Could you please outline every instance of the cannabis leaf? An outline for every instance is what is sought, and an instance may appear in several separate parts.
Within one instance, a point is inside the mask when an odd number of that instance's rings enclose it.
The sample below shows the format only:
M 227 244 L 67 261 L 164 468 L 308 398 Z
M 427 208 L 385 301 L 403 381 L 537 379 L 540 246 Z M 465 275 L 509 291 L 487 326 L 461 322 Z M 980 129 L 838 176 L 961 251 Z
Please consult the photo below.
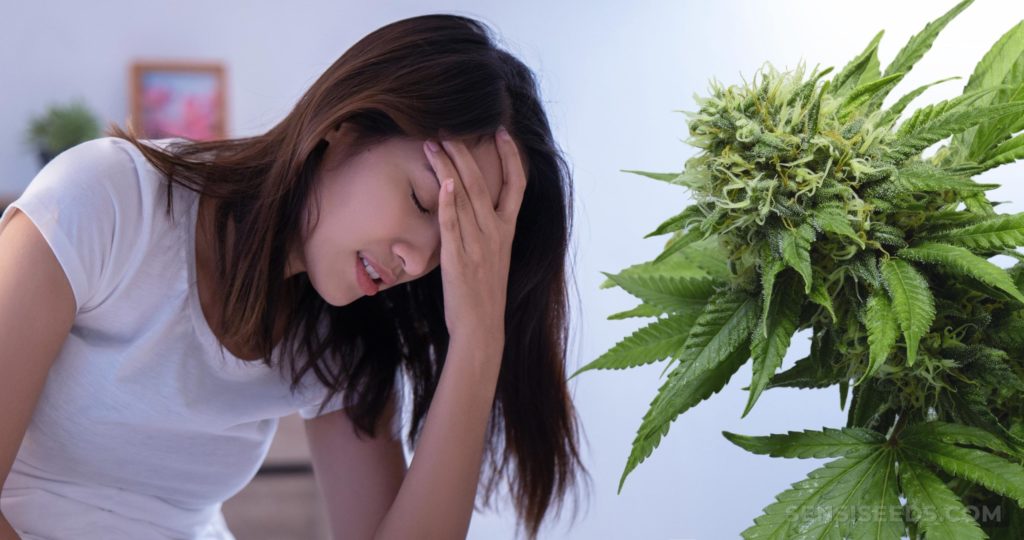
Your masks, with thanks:
M 665 310 L 653 305 L 645 303 L 641 303 L 641 304 L 632 309 L 607 316 L 608 320 L 615 320 L 636 317 L 657 317 L 665 313 Z
M 984 155 L 985 159 L 978 168 L 982 171 L 990 169 L 1003 164 L 1009 163 L 1024 158 L 1024 133 L 1004 142 Z
M 904 533 L 896 479 L 895 454 L 893 450 L 875 442 L 864 442 L 859 450 L 847 453 L 842 457 L 810 472 L 805 480 L 793 484 L 792 488 L 776 496 L 777 501 L 765 508 L 763 514 L 755 519 L 755 524 L 741 533 L 745 540 L 786 540 L 794 538 L 855 538 L 900 539 Z
M 784 274 L 783 279 L 779 282 L 784 294 L 774 295 L 767 309 L 767 315 L 754 333 L 751 346 L 752 367 L 753 373 L 748 402 L 741 416 L 747 415 L 770 380 L 780 366 L 789 347 L 792 336 L 796 330 L 803 300 L 800 296 L 785 293 L 796 285 L 795 280 L 788 278 L 793 274 Z
M 893 310 L 904 335 L 907 346 L 907 365 L 914 365 L 918 343 L 921 337 L 930 327 L 935 315 L 934 301 L 926 279 L 908 262 L 895 258 L 890 258 L 883 262 L 880 268 L 888 291 L 891 297 Z
M 781 237 L 781 251 L 784 262 L 798 272 L 803 278 L 805 286 L 803 290 L 809 294 L 813 280 L 810 259 L 810 248 L 815 236 L 813 226 L 808 223 L 804 223 L 794 230 L 787 229 Z
M 749 452 L 775 457 L 796 458 L 821 458 L 846 456 L 863 450 L 874 445 L 879 445 L 885 441 L 884 436 L 872 430 L 860 428 L 849 428 L 837 429 L 825 427 L 820 431 L 807 430 L 799 432 L 791 431 L 784 435 L 774 434 L 766 436 L 749 436 L 736 434 L 726 431 L 721 432 L 727 439 Z
M 948 443 L 966 444 L 1014 456 L 1024 456 L 1019 449 L 1012 448 L 1001 439 L 988 431 L 972 426 L 951 423 L 935 420 L 910 426 L 903 431 L 902 439 L 926 438 Z
M 856 232 L 850 222 L 850 220 L 841 204 L 828 203 L 820 206 L 812 215 L 812 221 L 820 230 L 825 231 L 847 238 L 856 243 L 862 250 L 865 246 L 864 242 Z
M 895 345 L 899 330 L 897 319 L 886 296 L 876 288 L 868 299 L 865 310 L 865 325 L 868 331 L 869 357 L 868 367 L 855 384 L 860 385 L 865 378 L 871 377 L 886 360 Z
M 660 319 L 637 331 L 619 342 L 611 349 L 592 362 L 574 372 L 569 378 L 570 379 L 583 372 L 593 369 L 623 369 L 647 364 L 661 360 L 681 349 L 699 312 L 694 310 L 685 314 Z
M 1014 249 L 1018 246 L 1024 245 L 1024 213 L 1019 214 L 994 216 L 974 225 L 939 231 L 924 237 L 929 241 L 939 241 L 977 250 L 991 250 Z
M 896 252 L 898 256 L 905 259 L 940 265 L 946 271 L 976 279 L 988 285 L 998 288 L 1024 304 L 1024 296 L 1017 288 L 1005 270 L 974 254 L 966 248 L 935 242 L 922 242 Z
M 753 453 L 786 458 L 841 458 L 809 473 L 807 478 L 778 496 L 743 534 L 746 539 L 827 538 L 899 538 L 904 534 L 903 515 L 918 524 L 930 538 L 986 538 L 957 496 L 928 467 L 935 464 L 949 473 L 981 484 L 997 493 L 1019 499 L 1024 492 L 1024 467 L 978 449 L 964 448 L 950 443 L 972 444 L 993 449 L 1005 448 L 999 440 L 977 428 L 934 421 L 909 426 L 890 441 L 874 430 L 857 428 L 810 430 L 763 436 L 745 436 L 723 431 L 723 435 L 733 443 Z M 897 496 L 899 486 L 905 492 L 911 513 L 902 514 Z M 900 482 L 896 485 L 897 468 Z
M 944 482 L 924 465 L 913 460 L 901 460 L 899 470 L 900 481 L 912 515 L 930 540 L 983 540 L 987 537 L 954 492 L 948 488 Z
M 666 220 L 662 223 L 653 231 L 644 236 L 644 239 L 681 230 L 689 225 L 695 220 L 702 220 L 705 216 L 699 205 L 691 205 L 675 216 Z
M 963 105 L 971 98 L 980 97 L 976 94 L 994 91 L 988 88 L 973 95 L 962 96 L 921 110 L 931 114 L 917 113 L 906 122 L 912 125 L 908 128 L 905 123 L 897 133 L 899 140 L 898 144 L 886 152 L 885 159 L 897 162 L 903 162 L 912 155 L 919 153 L 933 144 L 951 135 L 962 132 L 969 128 L 987 121 L 995 120 L 1005 117 L 1015 117 L 1024 112 L 1024 102 L 1006 103 L 967 108 Z M 930 118 L 927 120 L 918 119 L 918 115 Z
M 677 311 L 684 311 L 702 307 L 713 291 L 716 281 L 709 279 L 689 278 L 663 274 L 653 270 L 616 274 L 602 273 L 627 292 L 650 304 L 666 310 Z
M 890 193 L 901 192 L 932 192 L 953 191 L 968 195 L 997 188 L 999 184 L 980 184 L 963 175 L 952 173 L 947 170 L 924 163 L 915 163 L 897 170 L 896 174 L 891 183 L 884 185 Z
M 807 357 L 797 360 L 792 367 L 773 376 L 765 389 L 780 387 L 803 388 L 824 388 L 838 383 L 842 377 L 838 363 L 833 363 L 836 359 L 835 351 L 830 334 L 827 330 L 816 334 L 812 339 L 810 353 Z
M 932 86 L 951 80 L 960 79 L 961 77 L 956 76 L 943 79 L 927 84 L 921 86 L 903 96 L 894 104 L 888 109 L 884 113 L 879 120 L 879 124 L 890 125 L 897 120 L 900 115 L 912 101 L 921 95 L 925 91 Z
M 848 63 L 839 73 L 834 76 L 830 92 L 838 97 L 844 96 L 860 84 L 867 83 L 877 79 L 879 75 L 879 64 L 877 54 L 877 47 L 884 34 L 884 29 L 876 34 L 862 53 Z M 801 90 L 811 90 L 802 88 Z
M 681 361 L 670 374 L 659 390 L 640 426 L 619 485 L 619 493 L 628 474 L 652 453 L 668 430 L 670 423 L 679 415 L 722 388 L 736 371 L 749 357 L 749 339 L 757 319 L 757 299 L 741 289 L 715 293 L 709 301 L 706 309 L 693 325 L 680 357 Z
M 1024 506 L 1024 468 L 1010 461 L 979 449 L 966 448 L 938 441 L 915 437 L 902 439 L 901 448 L 914 459 L 930 462 L 952 475 L 977 483 L 994 492 L 1015 499 L 1018 505 Z
M 950 21 L 958 15 L 971 4 L 974 0 L 963 0 L 938 18 L 926 24 L 922 31 L 912 36 L 906 45 L 898 52 L 896 56 L 886 69 L 883 76 L 888 76 L 895 73 L 907 73 L 923 56 L 931 47 L 938 34 L 948 25 Z
M 1015 99 L 1022 99 L 1022 86 L 1024 86 L 1024 21 L 1021 21 L 999 38 L 976 66 L 964 89 L 965 93 L 981 89 L 997 88 L 998 94 L 987 94 L 978 104 L 1007 103 Z M 982 124 L 977 127 L 954 136 L 950 146 L 957 150 L 955 156 L 958 161 L 969 161 L 982 162 L 1000 152 L 991 152 L 992 145 L 999 143 L 1006 135 L 1024 129 L 1021 118 L 1008 117 L 989 123 Z

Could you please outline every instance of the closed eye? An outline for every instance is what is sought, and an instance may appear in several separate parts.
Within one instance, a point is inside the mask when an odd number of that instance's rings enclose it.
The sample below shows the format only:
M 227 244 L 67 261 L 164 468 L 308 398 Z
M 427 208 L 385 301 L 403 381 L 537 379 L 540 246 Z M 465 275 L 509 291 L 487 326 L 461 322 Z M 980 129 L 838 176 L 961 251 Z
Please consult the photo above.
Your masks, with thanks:
M 410 195 L 415 205 L 420 213 L 429 215 L 433 212 L 423 207 L 417 198 L 415 194 L 414 190 L 410 190 Z

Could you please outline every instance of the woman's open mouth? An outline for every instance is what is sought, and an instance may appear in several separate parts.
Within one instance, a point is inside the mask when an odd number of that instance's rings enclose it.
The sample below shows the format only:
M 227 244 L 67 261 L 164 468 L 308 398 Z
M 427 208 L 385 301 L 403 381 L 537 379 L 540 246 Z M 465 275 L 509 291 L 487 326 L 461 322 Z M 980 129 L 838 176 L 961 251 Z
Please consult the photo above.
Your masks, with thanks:
M 380 281 L 374 280 L 368 273 L 362 262 L 361 257 L 357 254 L 355 261 L 357 280 L 362 291 L 369 296 L 375 295 L 379 290 Z

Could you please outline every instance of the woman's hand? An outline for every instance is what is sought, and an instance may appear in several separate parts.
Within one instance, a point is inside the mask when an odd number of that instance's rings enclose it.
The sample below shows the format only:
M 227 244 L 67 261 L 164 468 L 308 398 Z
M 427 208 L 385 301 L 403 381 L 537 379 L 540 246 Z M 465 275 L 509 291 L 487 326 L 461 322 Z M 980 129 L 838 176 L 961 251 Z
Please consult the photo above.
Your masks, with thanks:
M 502 177 L 497 209 L 492 208 L 486 184 L 479 167 L 464 142 L 444 140 L 436 153 L 429 146 L 432 141 L 426 141 L 424 150 L 441 183 L 439 198 L 439 217 L 441 236 L 441 265 L 446 324 L 451 337 L 464 339 L 478 337 L 504 340 L 504 323 L 512 241 L 526 183 L 526 176 L 516 145 L 502 128 L 494 137 L 501 162 Z

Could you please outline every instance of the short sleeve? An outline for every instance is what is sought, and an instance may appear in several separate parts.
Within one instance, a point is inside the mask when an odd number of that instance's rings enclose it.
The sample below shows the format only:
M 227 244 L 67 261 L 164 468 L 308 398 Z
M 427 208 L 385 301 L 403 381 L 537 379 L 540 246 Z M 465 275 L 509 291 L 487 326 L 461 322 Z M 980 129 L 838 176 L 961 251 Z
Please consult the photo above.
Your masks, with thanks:
M 402 439 L 402 430 L 406 387 L 404 377 L 401 370 L 397 370 L 394 389 L 396 397 L 396 412 L 392 426 L 392 435 L 394 439 Z M 316 417 L 320 404 L 325 393 L 323 393 L 313 403 L 298 410 L 299 415 L 304 419 L 308 420 Z M 330 400 L 321 415 L 324 415 L 342 409 L 344 406 L 342 401 L 343 397 L 341 392 Z
M 298 411 L 299 414 L 303 419 L 308 420 L 316 417 L 322 400 L 322 396 L 311 405 L 301 407 Z M 344 392 L 340 392 L 333 397 L 320 415 L 324 415 L 344 408 L 343 400 Z M 326 390 L 324 394 L 326 396 Z
M 85 142 L 63 152 L 47 163 L 31 181 L 19 198 L 12 202 L 0 217 L 0 231 L 18 208 L 30 219 L 45 239 L 68 278 L 76 301 L 76 314 L 95 308 L 116 286 L 133 251 L 139 234 L 140 213 L 138 172 L 134 158 L 110 136 Z

